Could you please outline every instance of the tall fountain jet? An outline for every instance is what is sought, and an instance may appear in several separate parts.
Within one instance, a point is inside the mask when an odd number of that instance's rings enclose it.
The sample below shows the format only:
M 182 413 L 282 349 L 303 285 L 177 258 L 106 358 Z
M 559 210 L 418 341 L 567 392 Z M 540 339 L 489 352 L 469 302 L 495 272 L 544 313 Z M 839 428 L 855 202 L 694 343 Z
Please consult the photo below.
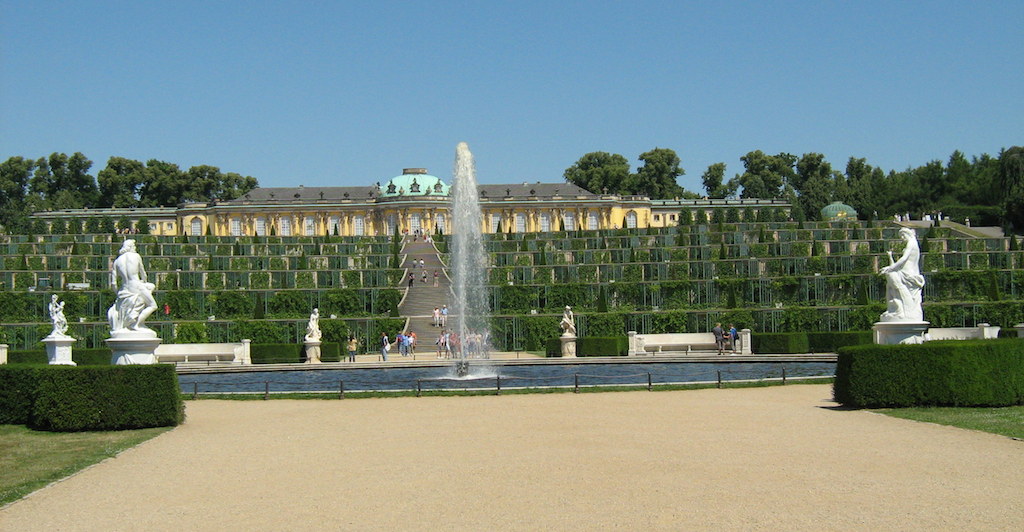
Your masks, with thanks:
M 453 221 L 449 248 L 453 275 L 452 284 L 454 331 L 458 336 L 460 347 L 458 354 L 457 374 L 464 375 L 468 372 L 468 358 L 489 358 L 489 311 L 486 282 L 488 259 L 483 242 L 482 227 L 483 216 L 479 204 L 475 168 L 473 156 L 465 142 L 460 142 L 456 148 L 452 196 L 450 213 Z

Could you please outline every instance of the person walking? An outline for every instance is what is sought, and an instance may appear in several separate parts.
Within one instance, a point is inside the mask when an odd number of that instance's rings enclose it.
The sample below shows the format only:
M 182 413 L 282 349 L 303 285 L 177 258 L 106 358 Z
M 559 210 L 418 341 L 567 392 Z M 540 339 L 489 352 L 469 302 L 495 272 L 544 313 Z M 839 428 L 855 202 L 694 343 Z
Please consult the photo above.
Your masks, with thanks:
M 347 343 L 347 347 L 349 362 L 355 362 L 356 355 L 358 348 L 359 341 L 355 336 L 350 334 Z
M 446 327 L 447 319 L 449 313 L 447 305 L 443 305 L 441 311 L 441 325 L 442 327 Z
M 407 347 L 403 333 L 399 332 L 396 334 L 396 338 L 395 343 L 399 351 L 400 356 L 404 357 L 408 356 Z
M 437 270 L 434 270 L 433 275 L 433 287 L 438 287 L 439 285 L 439 274 Z
M 415 277 L 413 273 L 410 273 L 408 277 L 408 288 L 412 288 L 412 287 L 414 283 Z
M 433 327 L 440 327 L 441 321 L 441 313 L 439 307 L 435 307 L 432 313 L 433 321 Z

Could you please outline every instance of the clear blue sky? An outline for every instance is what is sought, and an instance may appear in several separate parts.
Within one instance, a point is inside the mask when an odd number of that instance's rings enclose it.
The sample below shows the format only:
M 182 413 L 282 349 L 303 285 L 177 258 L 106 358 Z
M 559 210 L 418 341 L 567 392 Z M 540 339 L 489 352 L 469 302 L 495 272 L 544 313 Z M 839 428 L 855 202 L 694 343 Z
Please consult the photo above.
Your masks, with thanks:
M 70 2 L 0 0 L 0 158 L 81 151 L 94 161 L 94 176 L 111 156 L 166 160 L 183 168 L 204 163 L 258 178 L 262 186 L 337 186 L 370 184 L 398 174 L 403 167 L 426 167 L 434 174 L 450 180 L 456 142 L 467 141 L 475 154 L 480 182 L 561 181 L 563 171 L 587 151 L 610 151 L 631 159 L 654 147 L 673 148 L 682 159 L 684 187 L 700 192 L 700 176 L 710 163 L 727 162 L 727 177 L 743 170 L 738 158 L 751 150 L 822 153 L 840 170 L 851 155 L 897 171 L 947 157 L 957 148 L 970 156 L 1024 143 L 1024 2 L 831 2 L 572 2 L 519 0 L 515 2 L 266 2 L 262 1 Z

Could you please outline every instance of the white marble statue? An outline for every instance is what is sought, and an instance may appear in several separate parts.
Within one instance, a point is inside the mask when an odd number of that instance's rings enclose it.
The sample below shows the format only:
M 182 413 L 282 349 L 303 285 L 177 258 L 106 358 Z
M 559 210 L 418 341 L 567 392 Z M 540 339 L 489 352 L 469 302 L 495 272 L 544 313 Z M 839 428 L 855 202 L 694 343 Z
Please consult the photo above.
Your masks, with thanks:
M 322 334 L 319 325 L 319 312 L 318 308 L 314 308 L 312 313 L 311 313 L 307 327 L 307 332 L 304 338 L 305 342 L 313 342 L 321 340 Z
M 50 336 L 59 337 L 67 336 L 68 323 L 64 313 L 65 302 L 61 301 L 58 301 L 59 297 L 55 294 L 51 296 L 51 301 L 49 304 L 49 311 L 53 326 L 53 330 Z
M 893 259 L 892 251 L 888 253 L 890 260 L 890 265 L 882 268 L 879 273 L 885 276 L 887 283 L 886 293 L 887 303 L 887 310 L 881 316 L 881 322 L 923 322 L 922 297 L 922 290 L 926 279 L 921 275 L 919 266 L 921 254 L 915 232 L 908 228 L 904 228 L 899 231 L 900 236 L 906 244 L 901 257 L 897 260 Z
M 154 284 L 147 282 L 147 275 L 140 255 L 136 252 L 135 241 L 127 238 L 123 243 L 118 256 L 113 263 L 111 273 L 111 286 L 117 289 L 117 299 L 107 312 L 112 335 L 134 331 L 153 332 L 143 324 L 147 318 L 157 307 L 153 296 Z
M 574 320 L 574 316 L 570 306 L 566 306 L 560 324 L 560 328 L 564 331 L 563 334 L 575 336 L 577 332 Z

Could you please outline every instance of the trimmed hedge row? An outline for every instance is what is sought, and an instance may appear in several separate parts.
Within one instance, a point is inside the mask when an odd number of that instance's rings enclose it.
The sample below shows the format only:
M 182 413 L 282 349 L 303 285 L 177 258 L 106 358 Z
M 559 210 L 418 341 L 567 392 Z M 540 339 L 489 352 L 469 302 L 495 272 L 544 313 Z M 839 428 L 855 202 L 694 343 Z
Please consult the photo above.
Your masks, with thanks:
M 872 331 L 847 331 L 845 332 L 805 332 L 783 333 L 756 333 L 751 336 L 752 349 L 754 353 L 777 354 L 834 352 L 838 349 L 845 346 L 871 344 L 873 340 Z
M 628 356 L 628 337 L 578 337 L 576 343 L 576 357 L 615 356 Z M 545 356 L 551 358 L 556 358 L 561 357 L 561 340 L 557 338 L 547 340 L 545 347 Z
M 306 358 L 304 344 L 283 343 L 281 344 L 252 344 L 250 348 L 251 360 L 253 364 L 292 363 L 295 364 L 305 362 Z M 321 362 L 337 362 L 341 360 L 341 344 L 334 342 L 322 342 L 321 347 Z
M 184 420 L 184 408 L 174 367 L 169 365 L 68 367 L 70 366 L 0 366 L 0 423 L 12 423 L 25 424 L 35 429 L 53 431 L 119 430 L 178 425 Z
M 76 349 L 72 348 L 72 360 L 79 365 L 86 365 L 90 366 L 99 365 L 111 365 L 112 357 L 112 351 L 108 348 L 90 348 Z M 48 364 L 48 358 L 45 350 L 14 350 L 8 352 L 8 359 L 10 364 L 32 364 L 36 365 L 43 364 Z
M 834 386 L 834 399 L 843 405 L 864 408 L 922 406 L 1004 406 L 1024 404 L 1024 341 L 1017 339 L 964 341 L 937 341 L 916 345 L 869 345 L 840 348 Z
M 834 332 L 810 332 L 806 333 L 808 338 L 809 352 L 815 353 L 826 352 L 834 352 L 842 347 L 856 345 L 864 345 L 873 343 L 873 335 L 872 331 L 838 331 Z

